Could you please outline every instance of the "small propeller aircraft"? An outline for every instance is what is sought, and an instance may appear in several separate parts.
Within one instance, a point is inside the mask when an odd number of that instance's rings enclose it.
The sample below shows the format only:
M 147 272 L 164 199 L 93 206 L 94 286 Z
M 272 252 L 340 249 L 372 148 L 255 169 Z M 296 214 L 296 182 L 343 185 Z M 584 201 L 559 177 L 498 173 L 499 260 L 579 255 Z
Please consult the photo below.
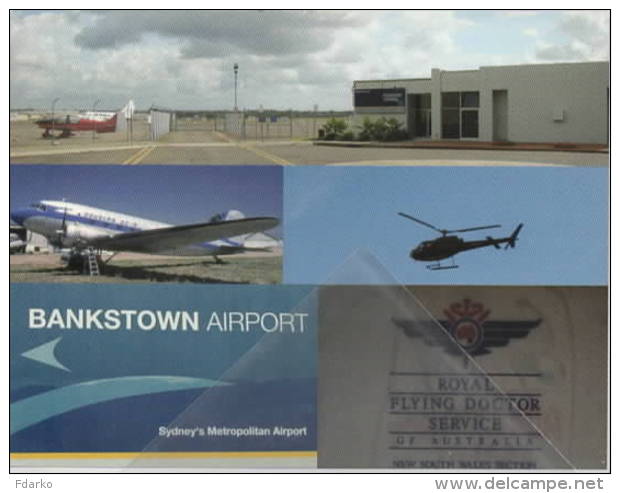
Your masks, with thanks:
M 117 116 L 115 113 L 105 112 L 87 112 L 75 116 L 71 115 L 67 115 L 63 117 L 45 118 L 33 122 L 39 127 L 45 130 L 42 135 L 45 138 L 57 137 L 60 138 L 66 138 L 72 136 L 77 132 L 84 131 L 89 131 L 99 133 L 106 133 L 116 131 Z
M 67 138 L 75 135 L 75 132 L 84 132 L 109 133 L 117 131 L 117 122 L 118 116 L 117 112 L 105 111 L 88 111 L 75 115 L 68 114 L 64 116 L 48 116 L 34 122 L 38 127 L 44 129 L 42 136 L 44 138 Z M 135 105 L 132 99 L 119 111 L 127 119 L 131 119 L 135 111 Z
M 279 225 L 279 219 L 272 217 L 258 217 L 246 218 L 240 211 L 232 210 L 214 216 L 206 222 L 176 226 L 165 223 L 84 205 L 62 201 L 42 200 L 26 208 L 12 211 L 11 218 L 14 222 L 46 237 L 51 244 L 59 248 L 69 248 L 70 252 L 66 259 L 70 267 L 76 267 L 93 275 L 98 275 L 102 252 L 128 252 L 180 256 L 213 256 L 218 263 L 222 263 L 219 256 L 252 251 L 267 251 L 280 243 L 263 232 Z
M 484 240 L 466 241 L 451 233 L 460 233 L 488 229 L 498 228 L 502 225 L 492 225 L 475 227 L 453 230 L 441 229 L 405 213 L 399 211 L 399 215 L 439 232 L 443 236 L 427 241 L 423 241 L 414 249 L 410 253 L 411 259 L 427 262 L 431 262 L 435 261 L 436 263 L 425 266 L 431 270 L 437 270 L 459 268 L 454 263 L 454 255 L 460 252 L 489 246 L 493 246 L 497 249 L 501 249 L 499 245 L 506 243 L 505 249 L 509 248 L 514 248 L 519 233 L 523 226 L 521 222 L 509 237 L 495 238 L 488 236 Z M 452 257 L 452 265 L 441 265 L 440 261 Z

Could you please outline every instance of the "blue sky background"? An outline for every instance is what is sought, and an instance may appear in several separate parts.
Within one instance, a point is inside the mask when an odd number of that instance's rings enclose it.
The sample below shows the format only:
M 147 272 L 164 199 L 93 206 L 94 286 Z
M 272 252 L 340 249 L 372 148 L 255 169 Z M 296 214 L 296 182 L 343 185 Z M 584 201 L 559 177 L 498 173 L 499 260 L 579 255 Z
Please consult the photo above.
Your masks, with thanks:
M 179 225 L 204 222 L 217 213 L 232 209 L 240 210 L 247 216 L 274 216 L 282 219 L 282 168 L 274 166 L 102 166 L 19 165 L 10 167 L 10 209 L 20 208 L 42 199 L 75 202 Z M 283 230 L 280 226 L 269 232 L 281 236 Z
M 284 278 L 287 283 L 323 283 L 358 249 L 367 249 L 402 283 L 417 284 L 599 285 L 607 283 L 608 170 L 604 168 L 526 167 L 304 167 L 285 168 L 285 194 L 284 198 L 286 242 Z M 456 229 L 501 223 L 502 228 L 462 234 L 467 241 L 488 236 L 508 236 L 520 222 L 525 223 L 515 249 L 497 250 L 491 247 L 460 253 L 455 258 L 459 269 L 432 272 L 425 268 L 426 263 L 411 261 L 409 251 L 420 242 L 439 236 L 434 231 L 397 215 L 400 210 L 441 228 Z

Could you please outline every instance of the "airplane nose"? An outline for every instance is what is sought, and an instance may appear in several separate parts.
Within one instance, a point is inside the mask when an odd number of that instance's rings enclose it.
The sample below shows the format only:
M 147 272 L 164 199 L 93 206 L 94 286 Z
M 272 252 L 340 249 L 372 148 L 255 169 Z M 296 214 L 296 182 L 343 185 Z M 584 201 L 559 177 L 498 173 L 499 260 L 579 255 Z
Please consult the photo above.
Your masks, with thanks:
M 27 209 L 17 209 L 10 213 L 10 217 L 12 221 L 22 226 L 24 222 L 27 217 L 28 217 L 28 213 Z

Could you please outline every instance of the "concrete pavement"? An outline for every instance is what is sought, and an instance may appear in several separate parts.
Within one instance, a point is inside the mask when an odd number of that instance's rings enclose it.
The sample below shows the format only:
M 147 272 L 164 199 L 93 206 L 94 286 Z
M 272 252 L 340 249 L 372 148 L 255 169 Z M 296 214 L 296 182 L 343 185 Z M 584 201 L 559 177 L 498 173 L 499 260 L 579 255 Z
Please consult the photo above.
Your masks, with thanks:
M 123 141 L 94 141 L 82 138 L 79 142 L 64 138 L 58 145 L 16 145 L 11 148 L 10 160 L 11 164 L 166 164 L 261 165 L 271 164 L 286 165 L 304 164 L 311 165 L 341 164 L 362 165 L 557 165 L 580 166 L 608 166 L 609 154 L 601 152 L 577 152 L 542 150 L 454 149 L 425 147 L 329 146 L 315 145 L 310 141 L 242 141 L 234 140 L 218 132 L 177 132 L 169 134 L 159 142 L 142 142 L 130 144 Z

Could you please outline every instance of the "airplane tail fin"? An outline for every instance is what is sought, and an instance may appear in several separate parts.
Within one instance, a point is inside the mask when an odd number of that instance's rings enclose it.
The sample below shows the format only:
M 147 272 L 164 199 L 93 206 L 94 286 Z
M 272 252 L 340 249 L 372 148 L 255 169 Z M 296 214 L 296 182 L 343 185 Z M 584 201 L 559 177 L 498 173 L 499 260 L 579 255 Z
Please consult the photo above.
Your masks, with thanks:
M 133 118 L 133 115 L 135 111 L 135 104 L 133 100 L 132 98 L 118 113 L 122 113 L 125 118 L 125 119 L 129 119 Z
M 523 223 L 520 223 L 514 231 L 510 238 L 509 238 L 508 242 L 506 246 L 506 250 L 509 247 L 514 248 L 519 233 L 523 226 Z
M 265 233 L 251 233 L 247 234 L 231 237 L 224 240 L 232 246 L 248 250 L 269 251 L 269 249 L 281 246 L 281 241 Z M 229 210 L 215 215 L 210 218 L 209 222 L 221 222 L 244 219 L 246 217 L 240 210 Z
M 234 220 L 244 219 L 245 215 L 241 211 L 235 210 L 229 210 L 224 212 L 216 214 L 209 219 L 209 223 L 216 223 Z

